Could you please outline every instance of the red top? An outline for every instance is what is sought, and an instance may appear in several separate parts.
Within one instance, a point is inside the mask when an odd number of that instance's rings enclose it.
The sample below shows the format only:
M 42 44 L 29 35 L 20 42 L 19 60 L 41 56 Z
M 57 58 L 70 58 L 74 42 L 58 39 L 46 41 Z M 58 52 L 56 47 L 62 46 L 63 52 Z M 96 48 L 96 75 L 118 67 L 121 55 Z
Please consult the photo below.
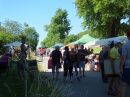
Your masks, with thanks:
M 42 48 L 39 50 L 41 54 L 42 52 L 43 54 L 44 50 Z

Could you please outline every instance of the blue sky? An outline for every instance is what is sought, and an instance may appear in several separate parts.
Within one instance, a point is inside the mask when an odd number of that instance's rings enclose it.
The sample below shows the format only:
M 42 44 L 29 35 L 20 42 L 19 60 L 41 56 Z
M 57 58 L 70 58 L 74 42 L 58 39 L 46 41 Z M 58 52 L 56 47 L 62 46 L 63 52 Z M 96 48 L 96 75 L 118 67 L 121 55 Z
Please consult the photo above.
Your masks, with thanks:
M 54 15 L 57 9 L 59 8 L 66 9 L 68 13 L 68 18 L 70 21 L 72 27 L 73 25 L 73 27 L 70 32 L 70 34 L 76 34 L 84 30 L 82 29 L 81 24 L 83 20 L 84 19 L 79 19 L 76 15 L 76 9 L 73 3 L 76 0 L 0 0 L 0 22 L 4 22 L 7 19 L 17 21 L 22 24 L 25 22 L 31 27 L 35 27 L 36 31 L 38 32 L 40 37 L 39 38 L 39 42 L 38 46 L 40 46 L 40 42 L 46 37 L 47 33 L 46 31 L 45 33 L 43 26 L 49 24 L 51 19 Z

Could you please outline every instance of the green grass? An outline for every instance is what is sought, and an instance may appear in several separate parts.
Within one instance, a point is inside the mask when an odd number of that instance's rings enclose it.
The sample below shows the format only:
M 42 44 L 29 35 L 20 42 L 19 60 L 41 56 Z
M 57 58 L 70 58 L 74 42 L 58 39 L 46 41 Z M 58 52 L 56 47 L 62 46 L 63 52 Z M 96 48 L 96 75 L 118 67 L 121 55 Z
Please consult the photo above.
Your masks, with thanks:
M 37 62 L 38 70 L 40 72 L 44 72 L 44 69 L 41 64 Z M 36 59 L 35 55 L 36 54 L 32 53 L 31 53 L 30 57 L 31 55 L 30 59 Z
M 19 96 L 17 95 L 22 95 L 18 97 L 23 97 L 24 97 L 23 92 L 24 92 L 23 89 L 23 80 L 18 76 L 16 68 L 16 64 L 13 62 L 11 69 L 10 67 L 9 70 L 8 75 L 9 76 L 5 75 L 0 76 L 0 87 L 1 85 L 0 92 L 0 97 L 17 97 Z
M 35 78 L 32 83 L 29 79 L 28 82 L 28 97 L 63 97 L 63 92 L 59 90 L 58 86 L 56 84 L 55 85 L 53 81 L 49 79 L 43 71 L 42 65 L 38 64 L 38 69 L 39 71 L 34 73 L 35 77 Z M 6 75 L 4 75 L 0 76 L 0 97 L 24 97 L 24 92 L 25 94 L 24 88 L 25 84 L 24 86 L 24 79 L 19 76 L 17 72 L 17 67 L 15 62 L 12 62 L 12 66 L 13 67 L 9 68 L 8 76 Z M 41 76 L 41 78 L 39 81 L 39 76 Z M 39 96 L 39 95 L 43 95 L 44 96 Z M 41 82 L 42 79 L 42 84 Z M 60 88 L 62 88 L 61 86 Z
M 94 48 L 94 53 L 99 54 L 102 48 L 100 47 L 96 47 L 98 48 Z

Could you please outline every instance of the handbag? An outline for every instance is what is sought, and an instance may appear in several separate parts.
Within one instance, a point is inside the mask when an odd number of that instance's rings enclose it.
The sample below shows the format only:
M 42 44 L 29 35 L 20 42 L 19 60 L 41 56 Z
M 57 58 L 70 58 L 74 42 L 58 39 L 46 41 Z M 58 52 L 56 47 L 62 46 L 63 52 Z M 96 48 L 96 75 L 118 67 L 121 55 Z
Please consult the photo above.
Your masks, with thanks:
M 50 69 L 54 68 L 54 66 L 52 62 L 52 58 L 49 58 L 48 63 L 48 69 Z

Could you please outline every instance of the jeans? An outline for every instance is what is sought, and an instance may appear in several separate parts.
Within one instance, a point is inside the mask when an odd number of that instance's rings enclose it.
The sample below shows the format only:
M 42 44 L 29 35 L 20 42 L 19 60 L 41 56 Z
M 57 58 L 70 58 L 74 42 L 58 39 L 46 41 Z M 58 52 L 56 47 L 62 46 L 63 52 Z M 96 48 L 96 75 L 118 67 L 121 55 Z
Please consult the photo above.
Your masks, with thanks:
M 58 66 L 54 66 L 54 68 L 52 68 L 52 73 L 54 74 L 56 70 L 57 75 L 58 73 L 59 75 L 59 70 Z

